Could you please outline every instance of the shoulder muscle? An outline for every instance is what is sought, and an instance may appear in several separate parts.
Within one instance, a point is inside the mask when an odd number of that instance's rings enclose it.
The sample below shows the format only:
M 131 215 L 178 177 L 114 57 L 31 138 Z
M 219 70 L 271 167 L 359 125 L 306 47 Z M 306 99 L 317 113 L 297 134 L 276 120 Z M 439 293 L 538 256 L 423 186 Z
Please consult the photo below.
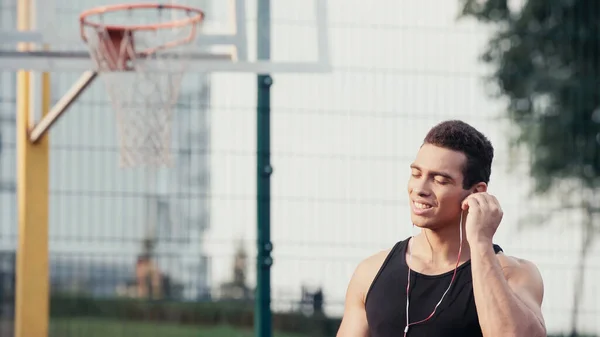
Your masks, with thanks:
M 373 281 L 390 250 L 386 250 L 373 255 L 360 262 L 355 269 L 347 288 L 344 313 L 340 327 L 338 331 L 337 337 L 359 337 L 368 336 L 368 325 L 366 317 L 365 304 L 366 295 Z

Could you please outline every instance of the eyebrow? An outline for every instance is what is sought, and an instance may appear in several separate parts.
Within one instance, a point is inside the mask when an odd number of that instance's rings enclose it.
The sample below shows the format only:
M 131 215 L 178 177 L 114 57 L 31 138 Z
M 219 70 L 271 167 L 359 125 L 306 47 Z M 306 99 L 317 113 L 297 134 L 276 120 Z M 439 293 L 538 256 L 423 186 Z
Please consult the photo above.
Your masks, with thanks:
M 444 172 L 436 171 L 430 171 L 428 172 L 432 175 L 439 176 L 452 180 L 454 180 L 454 178 L 449 174 Z M 416 169 L 420 171 L 422 171 L 422 169 L 420 167 L 415 164 L 411 164 L 410 167 L 412 169 Z

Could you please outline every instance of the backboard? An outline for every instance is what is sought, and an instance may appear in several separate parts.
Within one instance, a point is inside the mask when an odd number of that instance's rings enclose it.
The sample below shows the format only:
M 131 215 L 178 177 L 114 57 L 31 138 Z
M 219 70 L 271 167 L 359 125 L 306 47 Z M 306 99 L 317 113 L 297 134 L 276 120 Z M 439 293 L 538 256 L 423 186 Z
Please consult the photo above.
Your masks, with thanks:
M 301 73 L 312 72 L 326 72 L 330 70 L 327 0 L 281 0 L 271 1 L 271 59 L 267 61 L 257 60 L 257 0 L 167 0 L 162 2 L 202 8 L 206 16 L 202 31 L 194 47 L 194 58 L 188 70 L 194 72 Z M 31 31 L 17 31 L 17 0 L 0 0 L 0 70 L 67 71 L 85 71 L 93 69 L 87 46 L 81 39 L 79 16 L 81 12 L 95 7 L 125 3 L 158 2 L 146 0 L 31 0 Z M 32 43 L 33 51 L 21 52 L 17 51 L 17 43 Z

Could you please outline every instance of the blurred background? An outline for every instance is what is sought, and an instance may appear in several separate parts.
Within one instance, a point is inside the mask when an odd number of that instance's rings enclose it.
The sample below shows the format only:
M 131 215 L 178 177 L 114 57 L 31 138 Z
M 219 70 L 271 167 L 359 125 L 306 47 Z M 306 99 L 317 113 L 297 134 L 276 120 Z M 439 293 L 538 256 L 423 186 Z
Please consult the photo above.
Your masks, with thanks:
M 494 240 L 509 254 L 536 262 L 545 280 L 544 313 L 549 335 L 600 336 L 600 244 L 600 147 L 600 2 L 592 0 L 464 0 L 378 1 L 328 0 L 328 7 L 333 73 L 321 74 L 274 74 L 272 92 L 272 166 L 271 231 L 274 246 L 271 289 L 274 337 L 335 336 L 343 310 L 346 286 L 359 261 L 412 235 L 406 189 L 410 165 L 428 129 L 445 119 L 461 119 L 488 135 L 496 149 L 490 191 L 500 200 L 506 215 Z M 104 85 L 100 81 L 87 90 L 51 131 L 50 204 L 51 336 L 253 336 L 254 289 L 256 282 L 256 74 L 189 74 L 185 77 L 176 108 L 174 152 L 178 166 L 169 170 L 126 171 L 119 168 L 115 118 Z M 7 71 L 0 73 L 0 297 L 3 336 L 10 336 L 14 309 L 14 270 L 17 242 L 16 161 L 16 74 Z M 272 54 L 285 53 L 289 44 L 303 44 L 301 33 L 303 1 L 297 0 L 272 0 Z M 52 74 L 53 101 L 58 100 L 80 74 L 61 71 Z M 15 27 L 15 1 L 0 1 L 0 26 Z M 93 7 L 98 1 L 81 0 L 78 6 Z

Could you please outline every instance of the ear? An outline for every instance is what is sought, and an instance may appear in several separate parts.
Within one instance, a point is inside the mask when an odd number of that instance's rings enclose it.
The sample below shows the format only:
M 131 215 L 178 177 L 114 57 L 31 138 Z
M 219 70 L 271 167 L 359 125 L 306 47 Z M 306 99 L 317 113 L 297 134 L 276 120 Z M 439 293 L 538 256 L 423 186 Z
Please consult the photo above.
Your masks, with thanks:
M 476 193 L 487 192 L 487 184 L 483 182 L 479 182 L 481 183 L 477 183 L 473 188 L 473 192 Z

